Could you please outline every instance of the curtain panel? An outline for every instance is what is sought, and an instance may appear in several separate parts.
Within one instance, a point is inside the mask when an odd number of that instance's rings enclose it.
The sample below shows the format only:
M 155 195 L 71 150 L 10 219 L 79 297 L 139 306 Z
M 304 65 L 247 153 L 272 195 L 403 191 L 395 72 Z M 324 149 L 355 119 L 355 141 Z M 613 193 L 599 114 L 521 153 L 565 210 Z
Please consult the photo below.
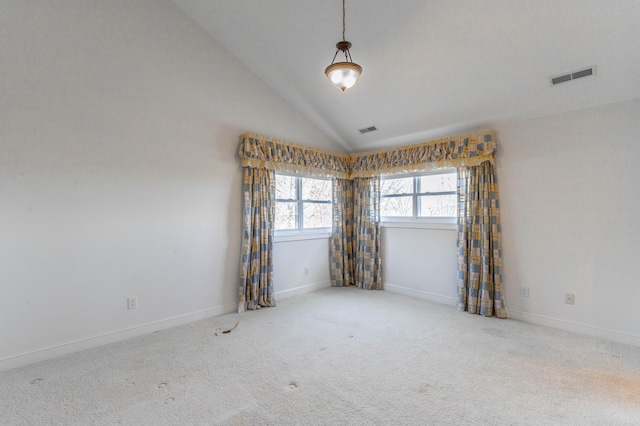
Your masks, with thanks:
M 355 265 L 354 282 L 357 287 L 369 290 L 382 290 L 382 271 L 380 229 L 380 176 L 365 178 L 353 178 L 354 188 L 354 217 L 355 249 Z
M 243 223 L 243 233 L 238 312 L 242 312 L 248 309 L 253 310 L 275 305 L 273 279 L 273 264 L 272 259 L 273 249 L 275 207 L 275 172 L 270 170 L 251 168 L 243 168 L 243 188 L 244 200 Z
M 477 166 L 458 169 L 458 235 L 457 239 L 458 261 L 458 300 L 457 309 L 485 316 L 495 316 L 506 319 L 508 315 L 503 297 L 502 278 L 501 225 L 500 221 L 497 179 L 494 165 L 488 161 Z
M 332 287 L 338 287 L 354 285 L 354 281 L 356 250 L 354 227 L 354 182 L 349 179 L 333 178 L 332 183 L 333 188 L 332 211 L 333 224 L 330 245 L 330 275 Z

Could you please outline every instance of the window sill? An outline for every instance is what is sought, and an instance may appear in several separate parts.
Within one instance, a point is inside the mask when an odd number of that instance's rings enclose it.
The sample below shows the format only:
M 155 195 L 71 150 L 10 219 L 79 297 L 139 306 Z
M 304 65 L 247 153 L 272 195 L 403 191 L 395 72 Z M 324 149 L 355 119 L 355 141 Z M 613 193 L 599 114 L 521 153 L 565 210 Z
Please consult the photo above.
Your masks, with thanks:
M 391 220 L 389 221 L 382 221 L 381 226 L 385 228 L 397 228 L 420 229 L 449 230 L 457 230 L 457 222 L 439 222 L 413 221 L 397 221 Z
M 304 232 L 288 233 L 276 234 L 274 237 L 274 243 L 309 240 L 322 239 L 327 239 L 331 237 L 331 232 L 327 231 L 323 231 L 319 232 Z

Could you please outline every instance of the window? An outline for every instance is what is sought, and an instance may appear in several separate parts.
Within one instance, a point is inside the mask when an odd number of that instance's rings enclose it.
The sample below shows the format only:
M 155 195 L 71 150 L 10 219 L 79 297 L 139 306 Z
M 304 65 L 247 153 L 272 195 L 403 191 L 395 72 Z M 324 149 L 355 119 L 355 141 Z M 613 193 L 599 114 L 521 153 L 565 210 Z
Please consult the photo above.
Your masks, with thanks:
M 410 176 L 382 178 L 381 183 L 381 216 L 387 218 L 426 219 L 444 219 L 457 217 L 457 172 L 449 170 Z
M 325 230 L 332 227 L 332 183 L 330 179 L 314 178 L 294 176 L 276 173 L 276 201 L 275 230 L 283 231 Z

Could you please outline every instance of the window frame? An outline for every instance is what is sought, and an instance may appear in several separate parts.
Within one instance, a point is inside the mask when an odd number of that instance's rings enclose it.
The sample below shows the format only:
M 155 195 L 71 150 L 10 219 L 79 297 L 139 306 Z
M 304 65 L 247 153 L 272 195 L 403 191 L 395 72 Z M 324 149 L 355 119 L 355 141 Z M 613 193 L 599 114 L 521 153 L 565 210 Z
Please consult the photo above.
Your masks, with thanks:
M 332 230 L 332 225 L 326 227 L 304 228 L 304 203 L 321 204 L 329 204 L 331 207 L 333 203 L 333 194 L 332 179 L 329 177 L 322 177 L 286 172 L 275 172 L 275 177 L 277 181 L 278 176 L 286 176 L 295 178 L 295 199 L 275 198 L 275 206 L 279 202 L 296 203 L 295 212 L 296 229 L 275 229 L 275 216 L 274 219 L 274 232 L 279 241 L 290 241 L 302 239 L 309 239 L 329 237 Z M 327 200 L 310 200 L 302 198 L 302 179 L 311 179 L 331 182 L 331 197 Z
M 434 228 L 447 229 L 457 223 L 458 216 L 427 216 L 419 216 L 420 201 L 420 197 L 427 196 L 456 195 L 458 190 L 434 192 L 420 191 L 420 177 L 444 174 L 455 174 L 457 180 L 457 169 L 453 168 L 445 168 L 436 170 L 424 172 L 417 172 L 382 176 L 380 180 L 385 180 L 407 178 L 412 178 L 412 192 L 399 194 L 385 195 L 381 193 L 381 199 L 388 198 L 405 197 L 410 196 L 412 201 L 412 216 L 383 216 L 381 211 L 381 220 L 385 226 L 402 227 L 407 227 L 406 225 L 411 223 L 416 224 L 435 225 Z M 444 226 L 436 226 L 440 224 Z

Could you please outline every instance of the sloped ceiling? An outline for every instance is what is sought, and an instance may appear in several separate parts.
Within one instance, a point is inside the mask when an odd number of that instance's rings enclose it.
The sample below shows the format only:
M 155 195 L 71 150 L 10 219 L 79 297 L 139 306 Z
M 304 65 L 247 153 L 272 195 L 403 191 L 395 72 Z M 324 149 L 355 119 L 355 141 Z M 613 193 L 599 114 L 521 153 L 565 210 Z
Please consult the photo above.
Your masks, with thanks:
M 621 101 L 640 97 L 640 0 L 397 0 L 346 0 L 346 39 L 352 42 L 352 59 L 363 67 L 362 77 L 353 88 L 343 93 L 333 87 L 324 75 L 342 35 L 342 0 L 305 1 L 297 0 L 172 0 L 187 14 L 278 93 L 351 153 L 416 142 L 493 125 L 498 122 L 524 119 Z M 548 77 L 581 69 L 596 65 L 596 75 L 551 87 Z M 357 129 L 376 125 L 378 131 L 362 134 Z

